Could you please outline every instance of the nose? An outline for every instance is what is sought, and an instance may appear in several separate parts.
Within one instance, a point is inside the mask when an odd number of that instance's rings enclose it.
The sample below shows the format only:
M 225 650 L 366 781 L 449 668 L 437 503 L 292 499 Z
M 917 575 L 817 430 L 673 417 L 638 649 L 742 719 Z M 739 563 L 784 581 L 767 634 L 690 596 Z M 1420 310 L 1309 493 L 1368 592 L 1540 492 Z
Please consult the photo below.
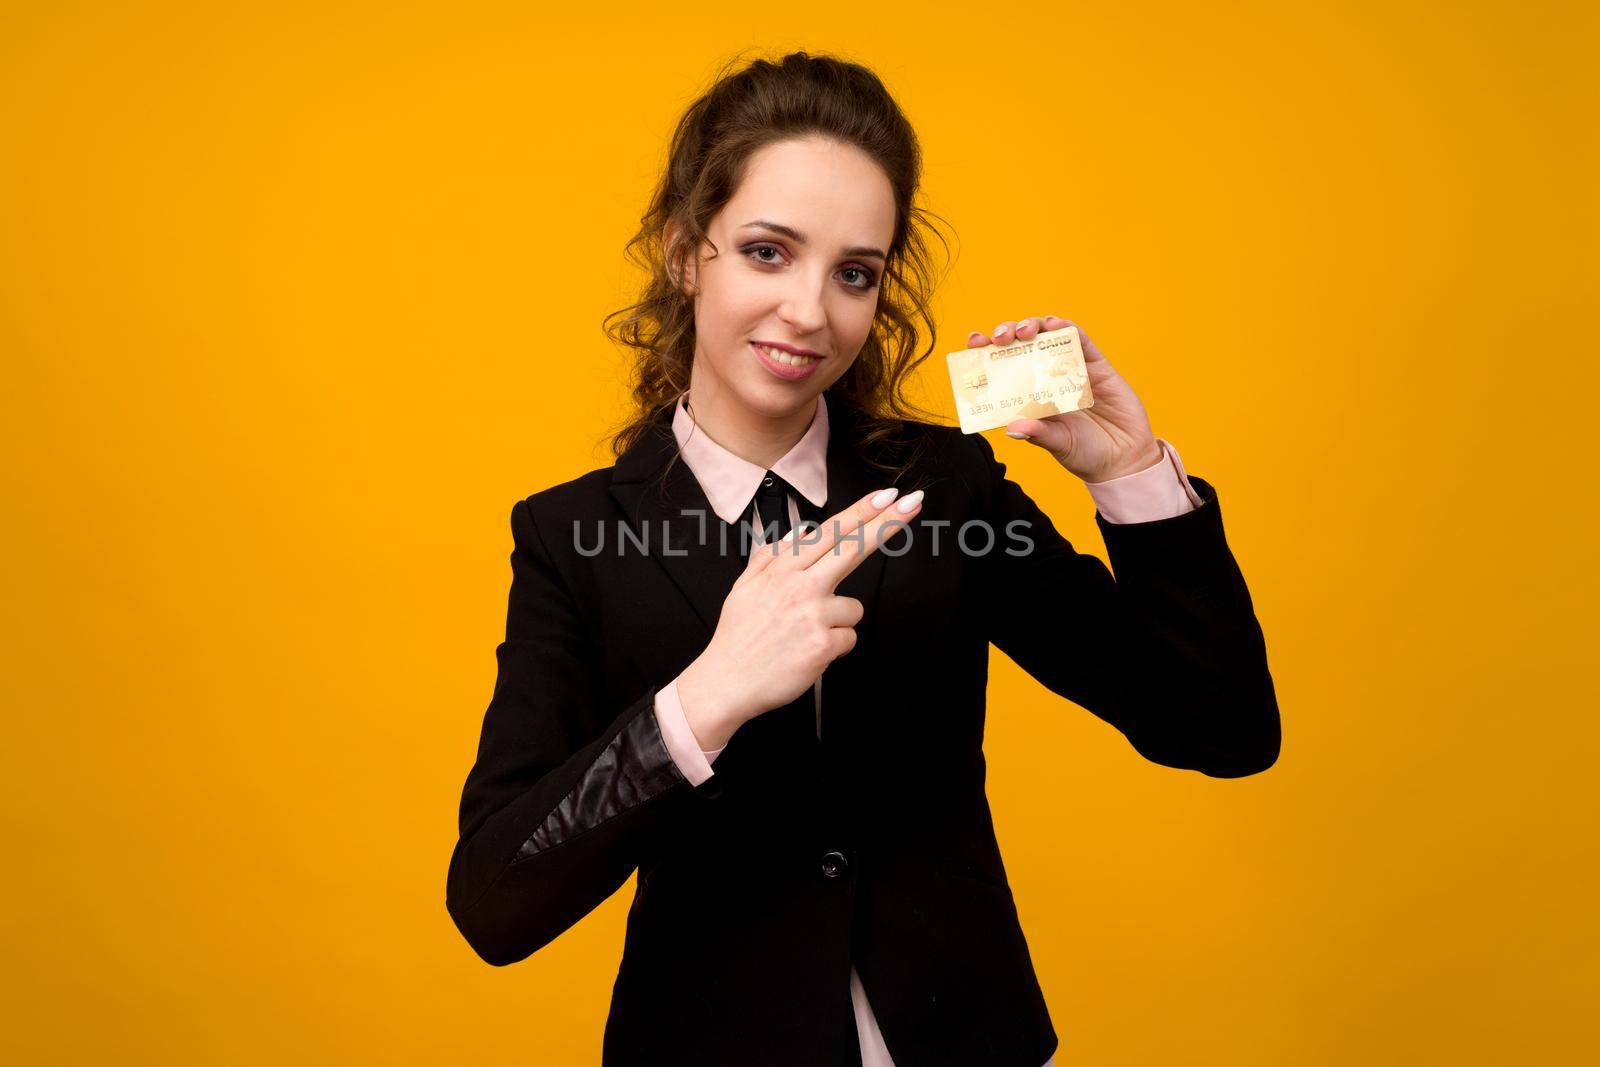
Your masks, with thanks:
M 779 316 L 798 338 L 802 340 L 823 330 L 827 323 L 826 309 L 823 300 L 823 287 L 827 280 L 815 281 L 804 276 L 803 272 L 793 272 L 792 280 L 778 311 Z

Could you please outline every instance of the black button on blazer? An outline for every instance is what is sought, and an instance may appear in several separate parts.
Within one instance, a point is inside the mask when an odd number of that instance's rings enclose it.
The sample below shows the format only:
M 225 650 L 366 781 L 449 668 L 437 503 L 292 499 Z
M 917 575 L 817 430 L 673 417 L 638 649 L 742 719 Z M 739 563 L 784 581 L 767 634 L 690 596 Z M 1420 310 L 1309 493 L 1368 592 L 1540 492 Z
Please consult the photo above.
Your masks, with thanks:
M 983 436 L 911 421 L 896 440 L 924 448 L 901 490 L 928 489 L 919 519 L 863 561 L 835 590 L 865 604 L 856 646 L 824 672 L 825 712 L 819 741 L 810 692 L 739 727 L 702 785 L 690 786 L 668 754 L 654 715 L 654 695 L 704 650 L 743 559 L 685 463 L 676 456 L 668 406 L 617 463 L 534 494 L 512 508 L 512 571 L 506 633 L 475 762 L 466 779 L 446 890 L 447 911 L 473 949 L 493 965 L 517 963 L 560 935 L 639 872 L 603 1043 L 603 1064 L 859 1065 L 848 972 L 854 962 L 897 1067 L 1039 1067 L 1058 1045 L 1020 926 L 985 798 L 982 744 L 989 645 L 996 645 L 1043 685 L 1113 725 L 1145 759 L 1222 778 L 1257 774 L 1277 759 L 1281 726 L 1263 638 L 1243 576 L 1227 545 L 1215 488 L 1190 475 L 1205 504 L 1182 516 L 1121 526 L 1096 516 L 1112 567 L 1074 549 L 999 462 Z M 830 424 L 827 515 L 888 483 L 863 460 L 859 415 L 827 393 Z

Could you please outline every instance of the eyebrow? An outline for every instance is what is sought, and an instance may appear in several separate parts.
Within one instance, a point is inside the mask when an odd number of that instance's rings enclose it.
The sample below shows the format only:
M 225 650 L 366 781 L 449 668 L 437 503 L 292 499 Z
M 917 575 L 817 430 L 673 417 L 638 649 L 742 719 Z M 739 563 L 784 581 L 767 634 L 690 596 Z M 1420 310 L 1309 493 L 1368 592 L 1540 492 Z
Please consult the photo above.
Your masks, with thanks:
M 807 244 L 807 237 L 791 227 L 767 220 L 755 220 L 744 224 L 741 228 L 760 227 L 787 237 L 802 245 Z M 881 250 L 868 246 L 851 246 L 842 250 L 842 255 L 875 258 L 886 261 L 887 257 Z

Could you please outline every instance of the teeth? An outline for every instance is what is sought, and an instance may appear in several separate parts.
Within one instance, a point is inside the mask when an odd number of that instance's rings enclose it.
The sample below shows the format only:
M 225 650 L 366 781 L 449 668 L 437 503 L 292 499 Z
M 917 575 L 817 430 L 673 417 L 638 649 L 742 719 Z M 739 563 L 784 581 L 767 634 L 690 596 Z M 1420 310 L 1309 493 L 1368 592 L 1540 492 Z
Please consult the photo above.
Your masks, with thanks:
M 777 362 L 792 366 L 806 366 L 818 360 L 821 357 L 802 356 L 796 355 L 768 346 L 757 344 L 759 348 Z

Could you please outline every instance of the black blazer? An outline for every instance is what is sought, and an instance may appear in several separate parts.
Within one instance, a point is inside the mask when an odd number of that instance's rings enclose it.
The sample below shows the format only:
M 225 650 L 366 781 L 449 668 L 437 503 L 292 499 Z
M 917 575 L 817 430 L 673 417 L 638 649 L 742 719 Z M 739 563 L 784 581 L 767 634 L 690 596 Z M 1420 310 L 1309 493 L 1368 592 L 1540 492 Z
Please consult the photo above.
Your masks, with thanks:
M 984 437 L 929 423 L 906 423 L 901 442 L 920 435 L 930 451 L 901 485 L 928 489 L 918 520 L 864 560 L 835 590 L 865 604 L 856 647 L 825 670 L 822 739 L 817 738 L 811 691 L 739 728 L 700 787 L 690 786 L 668 754 L 653 712 L 654 695 L 704 650 L 742 563 L 736 532 L 722 553 L 723 524 L 677 452 L 667 406 L 644 437 L 616 462 L 516 503 L 507 627 L 475 764 L 466 779 L 446 892 L 447 911 L 474 951 L 495 966 L 521 961 L 573 925 L 639 871 L 603 1044 L 604 1064 L 860 1064 L 847 972 L 854 962 L 897 1067 L 1039 1067 L 1058 1046 L 1009 890 L 984 791 L 983 724 L 991 642 L 1050 690 L 1114 725 L 1147 760 L 1220 778 L 1258 774 L 1279 752 L 1280 719 L 1263 641 L 1245 581 L 1227 545 L 1215 488 L 1190 475 L 1206 504 L 1182 516 L 1122 526 L 1096 516 L 1112 566 L 1074 550 L 999 462 Z M 827 516 L 886 483 L 862 461 L 858 415 L 827 393 L 830 423 Z M 954 535 L 972 519 L 987 520 L 996 546 L 985 555 L 982 526 Z

